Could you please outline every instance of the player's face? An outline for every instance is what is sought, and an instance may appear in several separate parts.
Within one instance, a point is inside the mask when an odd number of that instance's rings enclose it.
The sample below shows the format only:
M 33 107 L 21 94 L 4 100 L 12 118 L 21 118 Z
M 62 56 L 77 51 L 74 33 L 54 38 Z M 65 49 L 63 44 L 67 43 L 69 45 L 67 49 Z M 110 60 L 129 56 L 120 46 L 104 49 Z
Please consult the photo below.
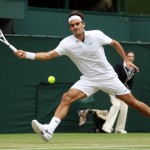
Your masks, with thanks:
M 84 29 L 85 25 L 84 22 L 83 22 L 79 20 L 75 19 L 76 20 L 72 20 L 69 25 L 70 27 L 71 32 L 72 31 L 75 36 L 78 36 L 84 33 Z
M 135 61 L 134 60 L 134 54 L 132 53 L 128 53 L 127 55 L 127 59 L 131 62 Z

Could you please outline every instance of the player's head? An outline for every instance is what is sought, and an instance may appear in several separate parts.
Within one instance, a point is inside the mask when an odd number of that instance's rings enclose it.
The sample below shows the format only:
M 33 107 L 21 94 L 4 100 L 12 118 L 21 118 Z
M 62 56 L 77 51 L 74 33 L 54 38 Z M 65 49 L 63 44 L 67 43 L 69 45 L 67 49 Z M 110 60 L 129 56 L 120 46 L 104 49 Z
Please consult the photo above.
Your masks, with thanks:
M 126 51 L 126 53 L 127 59 L 131 62 L 135 61 L 134 60 L 134 52 L 132 51 Z
M 83 13 L 79 12 L 81 11 L 75 10 L 73 11 L 69 14 L 69 18 L 72 16 L 76 15 L 80 17 L 84 23 L 84 17 Z
M 76 37 L 76 35 L 79 35 L 84 32 L 85 23 L 84 22 L 84 15 L 79 11 L 72 11 L 69 15 L 68 21 L 70 29 Z

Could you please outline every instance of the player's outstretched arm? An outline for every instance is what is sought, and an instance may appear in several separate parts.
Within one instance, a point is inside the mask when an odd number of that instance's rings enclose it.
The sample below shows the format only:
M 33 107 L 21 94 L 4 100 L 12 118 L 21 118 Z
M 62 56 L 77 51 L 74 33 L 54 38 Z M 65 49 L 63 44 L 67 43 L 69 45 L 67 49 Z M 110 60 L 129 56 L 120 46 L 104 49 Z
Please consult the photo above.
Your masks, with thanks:
M 22 50 L 18 50 L 15 54 L 18 58 L 23 59 L 39 60 L 49 60 L 53 58 L 60 56 L 59 55 L 55 50 L 52 50 L 48 52 L 41 52 L 35 53 L 27 52 Z
M 137 72 L 139 72 L 139 68 L 129 61 L 128 61 L 124 50 L 120 43 L 118 41 L 112 40 L 112 43 L 111 44 L 116 50 L 124 60 L 125 61 L 127 66 L 130 68 L 131 67 L 135 68 Z
M 125 61 L 127 61 L 127 58 L 125 52 L 123 48 L 119 42 L 115 40 L 114 41 L 113 39 L 111 44 L 116 50 L 124 60 Z

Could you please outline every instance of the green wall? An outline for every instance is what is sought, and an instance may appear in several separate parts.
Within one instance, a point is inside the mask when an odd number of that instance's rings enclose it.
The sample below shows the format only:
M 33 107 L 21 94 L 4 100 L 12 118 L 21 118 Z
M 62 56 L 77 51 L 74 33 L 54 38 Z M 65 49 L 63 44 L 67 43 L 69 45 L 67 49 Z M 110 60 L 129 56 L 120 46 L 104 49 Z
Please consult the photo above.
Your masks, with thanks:
M 54 111 L 60 100 L 62 94 L 75 82 L 79 79 L 80 73 L 71 61 L 66 57 L 57 58 L 50 61 L 43 61 L 21 60 L 15 57 L 10 49 L 1 43 L 0 46 L 0 52 L 1 60 L 0 66 L 1 70 L 0 77 L 1 82 L 0 87 L 0 116 L 1 120 L 0 127 L 0 133 L 11 133 L 32 132 L 31 125 L 31 120 L 37 118 L 43 123 L 48 123 L 53 115 Z M 150 106 L 150 66 L 149 68 L 150 62 L 150 44 L 126 43 L 122 43 L 126 50 L 131 49 L 135 52 L 136 57 L 135 64 L 140 67 L 140 73 L 137 73 L 135 80 L 135 84 L 133 90 L 133 92 L 137 98 L 145 102 Z M 100 92 L 94 94 L 94 100 L 83 104 L 82 101 L 74 102 L 66 118 L 62 123 L 57 130 L 57 132 L 86 132 L 89 128 L 93 127 L 93 121 L 91 117 L 90 117 L 86 125 L 80 127 L 78 126 L 79 118 L 76 112 L 80 109 L 92 108 L 104 110 L 108 110 L 110 106 L 110 101 L 107 94 Z M 55 48 L 61 39 L 62 38 L 56 37 L 28 36 L 7 36 L 7 38 L 13 45 L 19 49 L 21 49 L 34 52 L 47 51 Z M 127 123 L 127 130 L 130 132 L 149 132 L 150 130 L 149 123 L 150 125 L 150 120 L 144 117 L 135 110 L 130 107 Z M 109 60 L 112 65 L 121 60 L 116 51 L 110 46 L 106 46 L 106 54 Z M 53 86 L 47 83 L 47 79 L 49 75 L 54 75 L 56 78 L 56 82 Z
M 140 17 L 130 17 L 130 37 L 131 41 L 139 41 L 150 42 L 150 35 L 149 37 L 150 33 L 150 29 L 149 31 L 150 23 L 150 17 L 146 17 L 142 16 L 144 17 L 140 16 L 142 17 L 138 16 Z
M 57 11 L 46 9 L 36 9 L 30 8 L 27 12 L 27 17 L 23 20 L 16 20 L 15 23 L 15 29 L 17 34 L 37 35 L 43 35 L 60 36 L 65 37 L 63 36 L 70 35 L 71 33 L 68 24 L 68 15 L 71 11 Z M 118 40 L 124 40 L 129 41 L 130 36 L 129 33 L 130 29 L 130 25 L 129 18 L 116 15 L 110 15 L 99 13 L 95 13 L 85 12 L 85 16 L 86 30 L 92 30 L 99 29 L 101 30 L 113 38 L 117 39 Z
M 108 35 L 114 39 L 121 41 L 129 41 L 136 42 L 136 41 L 149 42 L 150 40 L 150 36 L 149 38 L 150 32 L 149 28 L 150 24 L 150 17 L 148 16 L 136 16 L 111 14 L 91 12 L 84 12 L 85 16 L 86 30 L 100 29 L 101 30 Z M 71 11 L 60 11 L 58 10 L 44 9 L 28 8 L 27 12 L 26 13 L 26 18 L 23 20 L 15 20 L 15 30 L 17 34 L 34 35 L 44 35 L 59 36 L 63 37 L 71 34 L 69 30 L 68 23 L 67 24 L 68 15 Z
M 27 7 L 27 0 L 0 0 L 0 18 L 15 19 L 23 19 L 25 18 L 25 14 Z

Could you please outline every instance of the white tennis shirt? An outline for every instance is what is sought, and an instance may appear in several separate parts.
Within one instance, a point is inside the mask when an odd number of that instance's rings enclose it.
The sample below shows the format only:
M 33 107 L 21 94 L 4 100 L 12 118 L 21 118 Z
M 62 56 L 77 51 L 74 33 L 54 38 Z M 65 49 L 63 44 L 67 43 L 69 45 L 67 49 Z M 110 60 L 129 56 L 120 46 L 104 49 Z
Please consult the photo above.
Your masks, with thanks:
M 73 35 L 67 37 L 63 39 L 55 49 L 55 50 L 60 56 L 65 55 L 69 57 L 75 64 L 79 70 L 83 75 L 82 74 L 81 78 L 87 78 L 91 80 L 101 79 L 101 80 L 117 76 L 113 68 L 108 61 L 105 55 L 103 45 L 110 44 L 111 44 L 112 40 L 112 39 L 99 30 L 94 30 L 90 31 L 84 31 L 85 33 L 85 37 L 84 42 L 83 42 L 79 40 Z

